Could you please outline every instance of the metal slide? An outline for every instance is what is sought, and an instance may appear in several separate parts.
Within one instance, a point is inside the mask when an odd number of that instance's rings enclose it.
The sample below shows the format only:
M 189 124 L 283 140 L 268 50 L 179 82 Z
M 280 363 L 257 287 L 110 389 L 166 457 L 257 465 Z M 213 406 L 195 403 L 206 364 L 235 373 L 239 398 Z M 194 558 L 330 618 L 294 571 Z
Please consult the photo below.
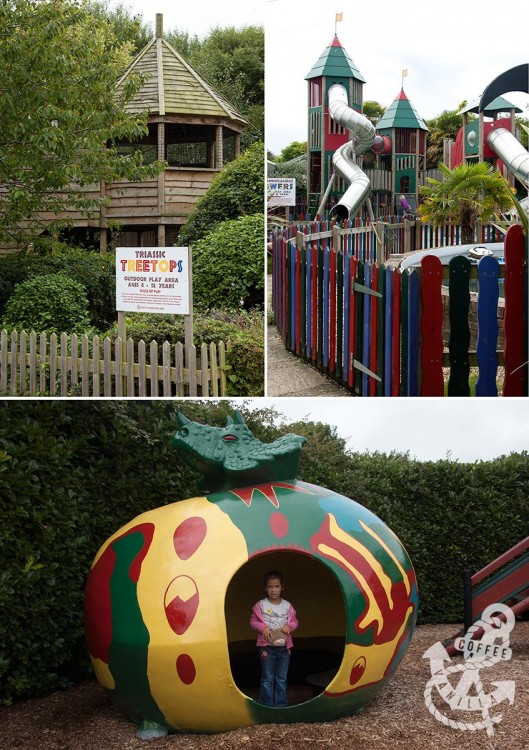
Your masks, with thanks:
M 526 188 L 529 188 L 529 153 L 510 131 L 504 128 L 499 128 L 490 132 L 487 139 L 488 144 L 508 169 L 511 172 L 524 184 Z
M 329 112 L 334 121 L 353 133 L 353 139 L 337 149 L 333 156 L 333 163 L 335 171 L 350 185 L 338 203 L 332 208 L 331 212 L 341 219 L 348 219 L 354 216 L 360 209 L 363 203 L 369 198 L 371 191 L 370 181 L 366 175 L 356 163 L 355 158 L 370 148 L 375 140 L 375 129 L 372 123 L 362 114 L 348 106 L 348 98 L 346 89 L 341 84 L 333 84 L 329 90 Z

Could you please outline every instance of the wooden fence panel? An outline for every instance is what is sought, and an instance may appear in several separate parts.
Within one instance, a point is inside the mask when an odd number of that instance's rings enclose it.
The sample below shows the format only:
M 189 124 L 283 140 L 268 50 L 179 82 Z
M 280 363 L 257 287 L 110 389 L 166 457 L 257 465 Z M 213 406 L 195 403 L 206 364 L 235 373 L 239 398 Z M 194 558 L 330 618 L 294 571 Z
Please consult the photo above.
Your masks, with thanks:
M 52 334 L 48 342 L 47 335 L 12 331 L 11 336 L 4 329 L 0 333 L 0 396 L 46 396 L 119 397 L 123 395 L 130 397 L 158 396 L 161 388 L 164 396 L 225 396 L 227 392 L 226 368 L 226 345 L 222 342 L 201 345 L 199 354 L 193 345 L 185 351 L 181 343 L 173 347 L 166 341 L 160 349 L 155 341 L 150 342 L 148 364 L 146 360 L 147 346 L 141 341 L 136 348 L 132 338 L 126 341 L 105 339 L 102 346 L 97 336 L 90 340 L 86 335 L 81 336 L 61 334 L 59 342 L 56 334 Z
M 448 289 L 442 293 L 443 266 L 435 256 L 426 256 L 422 268 L 404 273 L 393 267 L 378 267 L 371 261 L 376 245 L 373 229 L 367 222 L 330 230 L 324 221 L 275 235 L 273 240 L 274 274 L 272 291 L 278 329 L 288 349 L 307 359 L 358 395 L 444 395 L 443 366 L 450 366 L 448 395 L 463 395 L 469 392 L 469 365 L 475 366 L 476 353 L 469 351 L 469 282 L 468 261 L 458 257 L 451 271 L 443 270 L 449 278 Z M 459 227 L 418 227 L 413 222 L 395 223 L 395 217 L 386 217 L 393 243 L 401 249 L 416 246 L 415 231 L 421 228 L 425 245 L 454 244 L 459 241 Z M 507 284 L 507 306 L 506 343 L 516 336 L 525 343 L 526 318 L 520 315 L 518 297 L 523 271 L 511 264 L 513 278 Z M 486 280 L 478 286 L 478 323 L 484 336 L 487 315 L 492 319 L 498 310 L 494 298 L 487 302 Z M 445 354 L 443 346 L 443 296 L 447 296 L 449 347 Z M 497 239 L 487 227 L 479 233 L 488 239 Z M 527 392 L 526 378 L 522 384 L 518 379 L 517 389 Z M 382 298 L 374 298 L 368 291 L 378 289 Z M 509 292 L 515 277 L 518 291 Z M 523 314 L 527 291 L 523 290 Z M 520 350 L 513 357 L 520 363 Z M 496 373 L 497 359 L 490 367 Z M 497 276 L 492 284 L 497 288 Z M 510 333 L 516 327 L 519 334 Z

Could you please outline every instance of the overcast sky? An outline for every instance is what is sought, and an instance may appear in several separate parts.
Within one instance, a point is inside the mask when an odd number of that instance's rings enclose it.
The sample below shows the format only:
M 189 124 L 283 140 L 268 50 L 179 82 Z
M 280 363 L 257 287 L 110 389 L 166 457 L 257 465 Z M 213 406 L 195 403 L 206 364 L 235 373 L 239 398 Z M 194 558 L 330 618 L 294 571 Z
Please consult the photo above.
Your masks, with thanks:
M 529 451 L 529 399 L 456 399 L 426 399 L 352 398 L 267 398 L 250 400 L 251 409 L 272 406 L 290 421 L 306 420 L 323 422 L 335 426 L 339 435 L 347 440 L 347 445 L 351 450 L 361 452 L 377 450 L 384 453 L 409 451 L 411 456 L 421 460 L 437 460 L 449 457 L 460 462 L 473 462 L 477 460 L 489 460 L 495 457 L 513 452 Z
M 267 147 L 276 154 L 293 140 L 307 140 L 307 82 L 305 77 L 334 36 L 336 12 L 343 12 L 343 21 L 337 24 L 338 37 L 365 79 L 364 100 L 375 100 L 386 108 L 400 92 L 402 69 L 409 70 L 404 82 L 405 93 L 425 120 L 455 108 L 465 99 L 470 101 L 478 97 L 491 81 L 509 68 L 529 61 L 527 41 L 529 30 L 527 0 L 511 0 L 507 3 L 479 3 L 462 0 L 448 0 L 435 4 L 415 0 L 363 2 L 350 3 L 343 0 L 266 0 L 266 109 Z M 508 98 L 524 105 L 529 102 L 529 95 L 519 94 Z
M 217 26 L 225 27 L 230 26 L 240 27 L 251 25 L 264 25 L 264 16 L 265 0 L 197 0 L 197 2 L 179 2 L 175 0 L 110 0 L 109 4 L 111 8 L 121 5 L 132 10 L 134 14 L 141 14 L 144 22 L 151 25 L 153 29 L 156 13 L 162 13 L 164 17 L 164 30 L 171 30 L 175 28 L 203 37 L 207 35 L 209 31 Z

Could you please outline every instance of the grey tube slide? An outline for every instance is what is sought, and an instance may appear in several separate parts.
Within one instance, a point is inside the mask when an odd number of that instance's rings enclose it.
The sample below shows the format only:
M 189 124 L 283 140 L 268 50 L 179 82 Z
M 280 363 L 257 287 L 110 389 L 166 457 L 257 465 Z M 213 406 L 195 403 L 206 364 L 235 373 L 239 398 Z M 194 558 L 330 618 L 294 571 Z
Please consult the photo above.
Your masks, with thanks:
M 354 216 L 371 193 L 371 186 L 368 178 L 355 162 L 355 156 L 365 152 L 373 143 L 375 139 L 375 128 L 365 116 L 348 106 L 347 90 L 341 84 L 333 84 L 329 90 L 329 112 L 332 118 L 340 125 L 350 130 L 353 134 L 353 139 L 337 149 L 333 156 L 334 170 L 350 185 L 340 200 L 331 210 L 339 219 L 348 219 Z
M 487 141 L 492 150 L 496 153 L 508 169 L 511 172 L 524 184 L 526 188 L 529 188 L 529 153 L 515 137 L 511 132 L 504 128 L 499 128 L 490 132 L 488 136 Z

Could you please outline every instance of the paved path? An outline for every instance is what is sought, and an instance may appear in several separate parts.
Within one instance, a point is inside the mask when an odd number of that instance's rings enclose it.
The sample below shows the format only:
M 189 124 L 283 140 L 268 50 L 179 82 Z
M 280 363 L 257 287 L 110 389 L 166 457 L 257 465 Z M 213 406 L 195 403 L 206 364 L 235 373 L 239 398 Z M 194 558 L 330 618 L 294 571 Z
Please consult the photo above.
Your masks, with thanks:
M 275 326 L 269 326 L 267 334 L 267 396 L 300 397 L 349 397 L 353 394 L 290 352 L 286 350 Z
M 345 389 L 313 367 L 307 364 L 286 349 L 279 335 L 275 326 L 268 326 L 267 333 L 267 381 L 266 396 L 293 397 L 347 397 L 353 394 Z M 267 280 L 268 300 L 271 307 L 271 298 L 272 278 L 270 274 Z

